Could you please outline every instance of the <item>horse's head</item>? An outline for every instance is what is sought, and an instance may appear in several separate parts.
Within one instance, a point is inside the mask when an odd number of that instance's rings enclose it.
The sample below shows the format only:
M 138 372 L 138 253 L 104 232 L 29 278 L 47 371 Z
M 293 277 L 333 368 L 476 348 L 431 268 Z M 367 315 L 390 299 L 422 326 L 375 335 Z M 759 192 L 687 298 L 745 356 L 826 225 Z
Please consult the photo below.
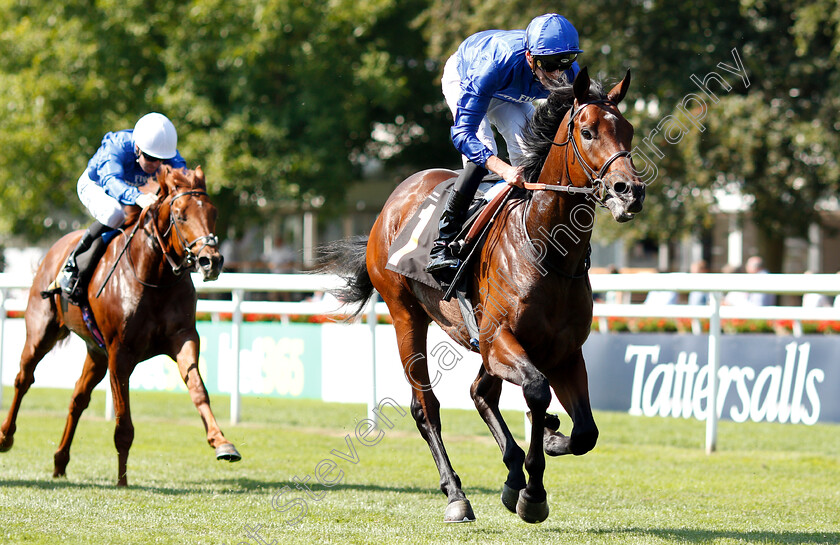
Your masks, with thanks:
M 631 80 L 629 69 L 621 82 L 614 86 L 604 98 L 591 95 L 588 69 L 584 66 L 573 83 L 575 102 L 569 113 L 568 137 L 572 145 L 578 170 L 585 175 L 584 179 L 597 188 L 601 185 L 601 190 L 595 194 L 598 201 L 609 209 L 616 221 L 623 222 L 631 220 L 642 208 L 645 195 L 645 185 L 636 173 L 630 153 L 634 129 L 617 108 L 626 94 Z
M 163 228 L 170 247 L 169 252 L 174 253 L 180 260 L 174 268 L 182 270 L 191 269 L 200 272 L 205 281 L 217 279 L 222 270 L 224 259 L 218 249 L 218 239 L 214 233 L 217 210 L 210 201 L 206 189 L 205 176 L 200 166 L 193 170 L 175 170 L 165 165 L 158 174 L 158 181 L 160 188 L 158 215 L 159 221 L 169 222 Z

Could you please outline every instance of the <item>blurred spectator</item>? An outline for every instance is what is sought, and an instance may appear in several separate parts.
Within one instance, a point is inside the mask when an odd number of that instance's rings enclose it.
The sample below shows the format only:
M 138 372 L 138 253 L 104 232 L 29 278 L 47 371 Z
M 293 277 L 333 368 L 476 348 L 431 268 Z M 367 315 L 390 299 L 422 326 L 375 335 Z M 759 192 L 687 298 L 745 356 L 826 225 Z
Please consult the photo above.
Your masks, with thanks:
M 608 291 L 604 293 L 597 293 L 593 294 L 594 300 L 597 302 L 609 304 L 622 304 L 623 293 L 618 291 Z M 606 274 L 619 274 L 618 268 L 613 264 L 609 264 L 606 268 Z
M 830 298 L 825 295 L 817 293 L 804 293 L 802 299 L 802 308 L 808 308 L 831 307 L 832 305 Z M 813 271 L 805 271 L 804 274 L 813 274 Z
M 726 294 L 722 302 L 722 305 L 732 306 L 745 305 L 749 304 L 749 294 L 746 292 L 733 291 Z M 728 274 L 743 273 L 744 271 L 739 267 L 731 264 L 727 264 L 721 269 L 721 273 Z
M 231 237 L 226 237 L 220 244 L 219 250 L 225 260 L 225 270 L 230 271 L 239 272 L 235 270 L 235 263 L 237 262 L 236 247 L 235 241 Z
M 643 304 L 664 305 L 676 304 L 678 301 L 678 294 L 674 291 L 657 290 L 648 292 Z
M 840 308 L 840 294 L 839 294 L 834 298 L 833 303 L 833 307 L 836 308 Z M 836 273 L 840 275 L 840 271 L 839 271 Z
M 272 273 L 289 273 L 294 272 L 295 265 L 297 260 L 297 255 L 290 247 L 286 245 L 282 236 L 279 236 L 275 238 L 271 251 L 263 257 L 268 264 L 269 268 Z
M 769 293 L 751 293 L 749 296 L 749 304 L 755 306 L 772 306 L 776 304 L 776 295 Z M 745 269 L 748 274 L 766 274 L 769 272 L 764 268 L 763 259 L 759 256 L 752 256 L 747 260 Z
M 688 305 L 708 305 L 709 296 L 708 292 L 700 291 L 691 291 L 688 296 Z M 690 273 L 708 273 L 709 271 L 707 262 L 701 259 L 692 263 L 690 267 Z

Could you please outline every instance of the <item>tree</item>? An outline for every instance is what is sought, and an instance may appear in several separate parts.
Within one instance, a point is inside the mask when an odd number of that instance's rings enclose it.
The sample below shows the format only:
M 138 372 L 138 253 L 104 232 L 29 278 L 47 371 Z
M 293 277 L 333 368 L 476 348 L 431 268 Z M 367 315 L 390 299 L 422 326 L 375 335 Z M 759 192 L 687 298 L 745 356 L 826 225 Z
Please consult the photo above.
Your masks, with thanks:
M 150 3 L 137 0 L 63 3 L 60 7 L 40 0 L 23 3 L 5 0 L 0 19 L 0 103 L 7 105 L 0 122 L 0 200 L 0 232 L 19 234 L 31 239 L 66 231 L 69 221 L 83 218 L 75 193 L 75 182 L 106 131 L 131 127 L 144 112 L 161 111 L 173 119 L 180 133 L 179 148 L 191 167 L 203 164 L 220 213 L 219 230 L 261 222 L 276 213 L 280 202 L 291 208 L 314 203 L 339 206 L 347 185 L 358 180 L 362 165 L 385 151 L 372 135 L 375 126 L 394 139 L 387 148 L 389 159 L 435 157 L 443 148 L 445 120 L 433 79 L 438 67 L 425 59 L 425 41 L 411 21 L 426 5 L 423 0 L 373 0 L 324 2 L 283 0 L 230 2 L 199 0 L 188 4 L 167 0 Z
M 741 16 L 745 30 L 744 43 L 739 46 L 750 69 L 750 93 L 725 96 L 709 121 L 709 130 L 693 137 L 686 151 L 687 164 L 701 186 L 712 188 L 732 186 L 751 199 L 750 219 L 758 226 L 760 252 L 771 271 L 782 272 L 786 237 L 808 238 L 808 226 L 820 222 L 817 205 L 821 199 L 836 194 L 840 180 L 840 128 L 836 116 L 840 103 L 840 79 L 836 68 L 840 49 L 840 7 L 835 3 L 819 0 L 793 3 L 745 1 L 741 3 Z

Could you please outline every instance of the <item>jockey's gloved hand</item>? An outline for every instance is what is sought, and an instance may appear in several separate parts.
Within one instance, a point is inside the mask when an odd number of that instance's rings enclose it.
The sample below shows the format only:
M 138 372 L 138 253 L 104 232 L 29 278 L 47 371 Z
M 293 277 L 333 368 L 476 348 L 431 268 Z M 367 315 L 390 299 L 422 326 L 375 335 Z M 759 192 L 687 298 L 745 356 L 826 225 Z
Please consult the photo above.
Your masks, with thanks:
M 158 200 L 158 196 L 156 194 L 148 193 L 144 193 L 136 198 L 135 204 L 141 208 L 145 208 L 156 202 Z

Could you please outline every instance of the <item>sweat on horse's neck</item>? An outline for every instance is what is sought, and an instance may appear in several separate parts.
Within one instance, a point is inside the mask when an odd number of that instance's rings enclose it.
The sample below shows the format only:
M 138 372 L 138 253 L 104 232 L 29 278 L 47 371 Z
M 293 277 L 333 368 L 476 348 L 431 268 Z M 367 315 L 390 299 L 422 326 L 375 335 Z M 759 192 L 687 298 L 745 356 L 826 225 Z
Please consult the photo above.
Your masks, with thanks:
M 523 224 L 530 239 L 530 249 L 544 254 L 541 259 L 545 269 L 552 269 L 564 276 L 578 276 L 584 270 L 583 263 L 587 255 L 591 234 L 595 221 L 595 206 L 588 195 L 571 195 L 548 191 L 536 191 L 532 196 L 524 213 Z

